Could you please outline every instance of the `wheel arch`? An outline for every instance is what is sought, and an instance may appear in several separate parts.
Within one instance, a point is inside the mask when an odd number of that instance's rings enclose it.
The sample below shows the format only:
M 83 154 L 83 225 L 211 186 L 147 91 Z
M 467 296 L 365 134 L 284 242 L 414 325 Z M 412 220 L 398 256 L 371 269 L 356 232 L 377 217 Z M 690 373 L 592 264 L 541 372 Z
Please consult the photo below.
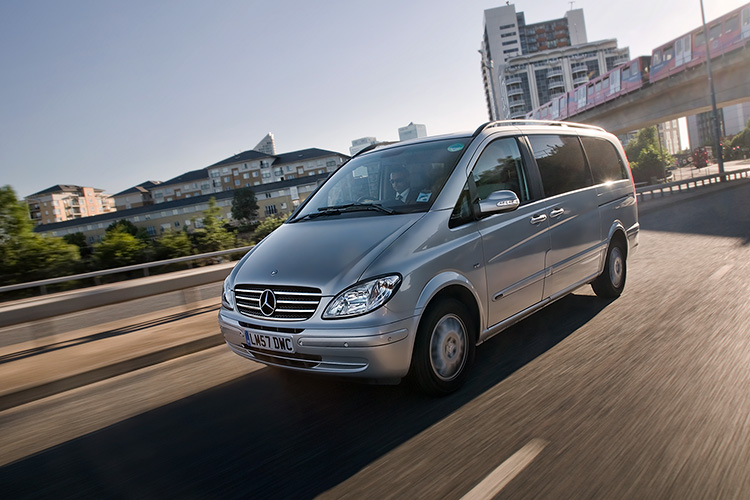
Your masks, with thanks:
M 610 246 L 614 243 L 621 243 L 623 249 L 625 253 L 625 258 L 627 258 L 629 251 L 629 244 L 625 229 L 621 224 L 615 224 L 610 230 L 609 238 L 608 239 L 609 243 L 608 246 Z
M 483 329 L 481 303 L 478 294 L 474 289 L 470 281 L 465 277 L 457 273 L 444 273 L 436 277 L 428 283 L 420 297 L 418 302 L 419 316 L 420 323 L 429 307 L 443 299 L 450 298 L 455 299 L 464 304 L 470 314 L 470 318 L 473 322 L 473 334 L 475 343 L 479 342 L 479 334 Z

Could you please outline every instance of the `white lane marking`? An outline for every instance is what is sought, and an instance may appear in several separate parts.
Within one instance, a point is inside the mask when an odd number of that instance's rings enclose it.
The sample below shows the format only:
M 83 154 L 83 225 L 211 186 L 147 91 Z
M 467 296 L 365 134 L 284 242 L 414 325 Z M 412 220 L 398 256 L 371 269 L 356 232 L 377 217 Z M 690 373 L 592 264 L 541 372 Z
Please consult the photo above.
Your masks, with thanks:
M 718 281 L 732 269 L 732 265 L 725 265 L 712 274 L 709 278 L 710 281 Z
M 496 495 L 516 476 L 533 461 L 536 456 L 542 451 L 547 444 L 546 441 L 539 439 L 533 439 L 499 466 L 482 481 L 466 494 L 462 498 L 462 500 L 478 500 L 491 499 Z

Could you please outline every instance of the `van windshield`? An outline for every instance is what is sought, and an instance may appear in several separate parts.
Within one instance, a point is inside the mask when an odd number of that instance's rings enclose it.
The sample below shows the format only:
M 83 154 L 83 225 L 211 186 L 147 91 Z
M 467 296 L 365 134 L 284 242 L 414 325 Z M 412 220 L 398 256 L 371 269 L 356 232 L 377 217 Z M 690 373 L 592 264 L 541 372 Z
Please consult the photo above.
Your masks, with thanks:
M 326 182 L 302 207 L 292 221 L 357 212 L 379 215 L 399 213 L 425 212 L 430 208 L 462 155 L 471 137 L 423 142 L 373 151 L 354 158 L 339 169 Z

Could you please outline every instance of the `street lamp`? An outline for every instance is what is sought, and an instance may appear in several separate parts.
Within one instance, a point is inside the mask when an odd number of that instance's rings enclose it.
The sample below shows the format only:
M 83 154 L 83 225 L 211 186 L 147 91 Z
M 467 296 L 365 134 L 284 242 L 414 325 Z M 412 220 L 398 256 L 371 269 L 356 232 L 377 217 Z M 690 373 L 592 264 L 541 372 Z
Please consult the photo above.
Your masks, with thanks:
M 489 88 L 489 101 L 490 121 L 494 121 L 498 119 L 497 99 L 495 93 L 494 68 L 494 64 L 492 60 L 487 58 L 487 56 L 484 50 L 481 49 L 477 51 L 481 54 L 482 60 L 482 65 L 488 75 L 487 81 Z
M 714 131 L 714 147 L 716 152 L 716 156 L 718 160 L 719 173 L 722 177 L 720 178 L 723 180 L 724 169 L 723 156 L 721 146 L 720 128 L 714 87 L 711 68 L 710 46 L 708 29 L 705 22 L 705 18 L 703 0 L 700 0 L 704 36 L 706 43 L 707 69 L 712 105 L 712 119 Z

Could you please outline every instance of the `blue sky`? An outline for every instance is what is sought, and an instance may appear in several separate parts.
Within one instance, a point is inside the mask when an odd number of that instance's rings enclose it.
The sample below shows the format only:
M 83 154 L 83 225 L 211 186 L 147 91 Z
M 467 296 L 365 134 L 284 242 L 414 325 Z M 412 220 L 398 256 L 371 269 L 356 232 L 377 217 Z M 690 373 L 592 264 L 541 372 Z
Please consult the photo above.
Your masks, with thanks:
M 482 37 L 483 11 L 505 3 L 485 0 L 384 0 L 377 2 L 280 0 L 264 2 L 249 0 L 0 0 L 0 185 L 10 184 L 21 198 L 56 184 L 92 185 L 113 194 L 147 180 L 166 180 L 252 148 L 268 132 L 274 133 L 278 153 L 314 147 L 347 153 L 352 140 L 366 135 L 395 141 L 398 128 L 412 122 L 425 124 L 429 135 L 473 129 L 487 119 L 477 50 Z M 632 56 L 650 54 L 651 49 L 700 25 L 700 0 L 604 2 L 600 0 L 576 0 L 572 6 L 584 9 L 588 40 L 617 38 L 620 46 L 628 46 Z M 561 0 L 521 0 L 513 2 L 529 23 L 562 17 L 571 4 Z M 744 4 L 739 0 L 706 0 L 706 21 Z

